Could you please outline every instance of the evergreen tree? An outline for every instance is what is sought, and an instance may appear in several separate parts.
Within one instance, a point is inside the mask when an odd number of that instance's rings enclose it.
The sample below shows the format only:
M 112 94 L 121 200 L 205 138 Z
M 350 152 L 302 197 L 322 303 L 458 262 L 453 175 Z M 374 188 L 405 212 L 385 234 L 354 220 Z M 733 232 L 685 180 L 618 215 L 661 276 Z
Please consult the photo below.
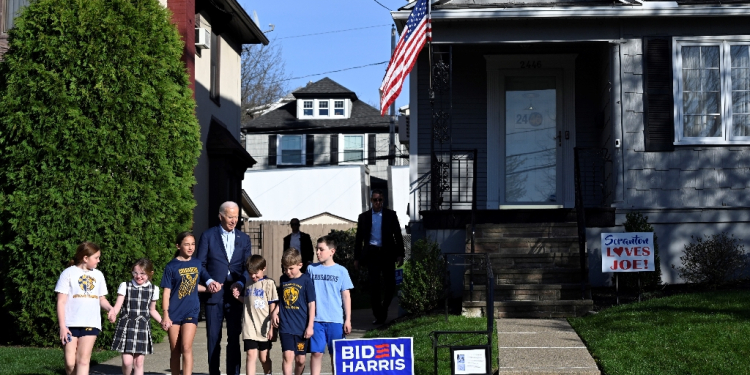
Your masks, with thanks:
M 155 0 L 35 0 L 24 10 L 9 33 L 10 48 L 0 66 L 0 277 L 2 281 L 2 304 L 16 324 L 6 324 L 6 341 L 35 345 L 52 345 L 59 343 L 55 304 L 54 284 L 81 241 L 96 241 L 103 250 L 99 268 L 107 279 L 110 301 L 114 302 L 118 283 L 131 279 L 130 270 L 136 259 L 148 256 L 155 264 L 157 285 L 163 268 L 173 254 L 175 234 L 191 227 L 194 202 L 191 189 L 195 182 L 193 174 L 201 148 L 199 126 L 194 113 L 195 105 L 182 58 L 183 44 L 167 10 Z M 110 345 L 113 326 L 106 322 L 98 346 Z

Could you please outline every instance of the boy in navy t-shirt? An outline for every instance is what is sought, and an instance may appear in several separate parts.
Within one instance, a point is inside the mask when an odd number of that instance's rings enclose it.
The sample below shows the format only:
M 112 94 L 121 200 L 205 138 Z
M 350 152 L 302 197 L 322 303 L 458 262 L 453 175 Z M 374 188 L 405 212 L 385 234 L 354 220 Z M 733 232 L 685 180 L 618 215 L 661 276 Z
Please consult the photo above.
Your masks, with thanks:
M 304 370 L 308 340 L 313 334 L 316 303 L 316 295 L 313 282 L 308 275 L 301 272 L 303 266 L 301 254 L 297 249 L 291 248 L 285 251 L 282 258 L 282 264 L 285 274 L 280 278 L 281 284 L 281 294 L 280 309 L 274 310 L 272 319 L 274 326 L 279 327 L 279 333 L 283 354 L 282 370 L 284 375 L 292 375 L 292 364 L 295 363 L 294 370 L 294 375 L 301 375 Z

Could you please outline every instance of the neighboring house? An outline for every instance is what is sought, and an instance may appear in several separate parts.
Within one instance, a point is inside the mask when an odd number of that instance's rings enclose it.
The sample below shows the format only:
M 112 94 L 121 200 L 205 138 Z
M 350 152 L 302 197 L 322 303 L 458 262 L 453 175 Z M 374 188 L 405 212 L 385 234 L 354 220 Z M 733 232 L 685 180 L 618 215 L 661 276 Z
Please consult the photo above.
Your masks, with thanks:
M 243 202 L 242 183 L 246 170 L 254 165 L 255 161 L 240 143 L 241 112 L 240 108 L 241 56 L 243 44 L 268 44 L 268 40 L 236 0 L 159 0 L 173 12 L 173 20 L 185 42 L 185 51 L 183 56 L 197 103 L 196 113 L 201 129 L 201 140 L 204 146 L 194 173 L 197 181 L 193 191 L 197 205 L 194 211 L 193 231 L 198 235 L 217 222 L 219 205 L 225 201 Z M 260 214 L 247 209 L 248 204 L 241 204 L 247 215 L 256 216 Z
M 424 47 L 410 76 L 410 177 L 412 192 L 411 226 L 414 239 L 427 236 L 439 241 L 444 252 L 480 251 L 492 252 L 497 277 L 496 301 L 522 300 L 521 305 L 539 308 L 538 317 L 578 313 L 589 306 L 567 303 L 582 296 L 570 285 L 588 281 L 573 274 L 578 266 L 577 228 L 584 229 L 589 282 L 593 285 L 609 284 L 611 274 L 601 273 L 599 233 L 622 232 L 626 213 L 642 212 L 658 233 L 663 281 L 670 283 L 681 282 L 673 269 L 691 235 L 698 237 L 727 230 L 747 242 L 750 231 L 750 76 L 750 6 L 742 2 L 696 1 L 554 1 L 438 0 L 432 4 L 433 57 Z M 546 311 L 532 300 L 557 299 L 570 310 Z M 541 263 L 555 264 L 552 271 L 569 272 L 571 277 L 532 287 L 554 273 Z M 412 4 L 391 14 L 402 31 Z M 579 160 L 582 201 L 576 202 L 576 153 Z M 471 241 L 472 204 L 476 204 L 476 239 Z M 514 315 L 500 303 L 497 314 Z M 584 212 L 586 221 L 579 224 L 576 214 Z
M 388 159 L 390 116 L 380 116 L 378 110 L 359 100 L 356 94 L 327 77 L 296 90 L 267 108 L 263 108 L 262 114 L 242 125 L 245 136 L 245 148 L 259 161 L 252 170 L 261 170 L 309 167 L 325 167 L 345 165 L 367 165 L 372 188 L 388 189 L 387 181 L 389 165 L 408 165 L 406 146 L 399 145 L 397 133 L 395 137 L 396 150 L 394 159 Z

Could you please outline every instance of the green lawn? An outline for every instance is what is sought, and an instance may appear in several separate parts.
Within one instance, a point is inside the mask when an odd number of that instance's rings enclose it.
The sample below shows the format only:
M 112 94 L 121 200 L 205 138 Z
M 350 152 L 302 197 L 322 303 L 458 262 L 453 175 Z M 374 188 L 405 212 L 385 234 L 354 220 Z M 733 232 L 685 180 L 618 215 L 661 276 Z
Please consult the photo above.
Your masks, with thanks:
M 0 374 L 7 375 L 65 375 L 62 349 L 57 348 L 43 348 L 0 346 Z M 92 365 L 100 363 L 119 355 L 117 351 L 95 351 L 92 356 Z
M 628 374 L 750 374 L 750 291 L 716 291 L 711 292 L 684 294 L 613 307 L 587 317 L 570 319 L 570 323 L 584 341 L 604 373 L 609 375 Z
M 472 318 L 450 315 L 447 323 L 444 315 L 430 315 L 393 324 L 386 329 L 369 331 L 365 334 L 365 338 L 385 337 L 413 337 L 415 364 L 415 374 L 420 375 L 433 374 L 433 356 L 432 341 L 429 335 L 431 331 L 448 330 L 457 331 L 480 330 L 486 329 L 487 318 Z M 486 336 L 470 335 L 441 336 L 439 344 L 466 345 L 478 345 L 486 342 Z M 450 375 L 450 352 L 448 348 L 438 350 L 439 375 Z M 497 370 L 497 360 L 498 356 L 496 327 L 493 331 L 493 351 L 492 358 L 493 370 Z

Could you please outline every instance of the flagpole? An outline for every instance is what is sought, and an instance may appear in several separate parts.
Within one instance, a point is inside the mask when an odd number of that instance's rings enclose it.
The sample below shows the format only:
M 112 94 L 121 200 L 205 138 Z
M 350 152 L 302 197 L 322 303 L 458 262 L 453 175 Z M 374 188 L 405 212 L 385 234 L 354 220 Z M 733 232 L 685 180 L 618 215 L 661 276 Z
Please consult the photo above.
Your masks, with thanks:
M 433 81 L 432 77 L 433 75 L 433 62 L 432 64 L 433 51 L 431 33 L 431 0 L 427 0 L 428 17 L 428 21 L 430 24 L 430 36 L 428 39 L 428 52 L 429 74 L 429 98 L 432 104 L 434 100 L 434 93 L 432 85 Z
M 389 145 L 388 164 L 391 165 L 395 165 L 395 99 L 390 107 Z M 391 53 L 392 59 L 395 50 L 396 44 L 396 30 L 395 25 L 392 25 L 391 36 Z

